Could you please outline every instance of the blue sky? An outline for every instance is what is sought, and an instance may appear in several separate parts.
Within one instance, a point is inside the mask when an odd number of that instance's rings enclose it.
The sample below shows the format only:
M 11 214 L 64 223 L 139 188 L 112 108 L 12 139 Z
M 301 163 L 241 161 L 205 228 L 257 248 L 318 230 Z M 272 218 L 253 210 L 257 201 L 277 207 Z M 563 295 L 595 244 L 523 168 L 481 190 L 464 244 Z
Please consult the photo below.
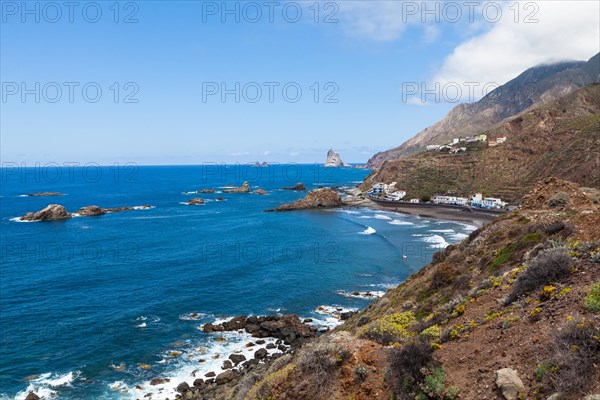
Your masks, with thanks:
M 28 2 L 29 14 L 24 11 L 22 2 L 1 1 L 0 69 L 2 89 L 0 130 L 2 162 L 77 162 L 159 164 L 198 164 L 204 162 L 247 162 L 256 160 L 278 162 L 321 162 L 331 146 L 348 162 L 365 162 L 373 153 L 398 145 L 440 118 L 457 103 L 431 95 L 422 102 L 419 95 L 406 96 L 406 85 L 412 83 L 432 89 L 450 82 L 504 83 L 531 65 L 565 59 L 587 59 L 599 51 L 598 2 L 537 2 L 535 8 L 525 8 L 527 2 L 481 2 L 470 19 L 462 2 L 457 3 L 464 15 L 453 24 L 452 8 L 442 9 L 447 2 L 430 3 L 433 14 L 425 14 L 421 2 L 381 1 L 320 2 L 316 24 L 314 2 L 291 2 L 283 12 L 286 2 L 275 2 L 272 23 L 267 2 L 138 1 L 117 3 L 120 11 L 116 16 L 114 2 L 79 2 L 70 23 L 69 8 L 62 2 Z M 221 100 L 221 84 L 234 91 L 239 82 L 239 103 L 231 93 Z M 489 3 L 500 4 L 503 18 L 492 22 L 494 8 L 485 6 Z M 238 23 L 235 14 L 221 15 L 225 3 L 231 10 L 238 6 Z M 463 101 L 476 100 L 482 93 L 475 89 L 475 99 L 463 95 Z M 257 8 L 263 13 L 258 22 L 252 22 Z M 292 23 L 298 9 L 302 10 L 302 20 Z M 336 22 L 324 22 L 333 11 Z M 297 87 L 303 94 L 293 103 Z M 208 94 L 207 89 L 217 88 L 218 94 Z M 273 100 L 269 100 L 269 84 L 273 89 Z M 257 98 L 256 86 L 261 88 L 262 96 Z M 287 99 L 281 90 L 288 84 Z M 69 86 L 73 88 L 72 103 L 69 98 Z M 23 98 L 23 88 L 30 90 Z M 96 98 L 96 88 L 103 90 Z

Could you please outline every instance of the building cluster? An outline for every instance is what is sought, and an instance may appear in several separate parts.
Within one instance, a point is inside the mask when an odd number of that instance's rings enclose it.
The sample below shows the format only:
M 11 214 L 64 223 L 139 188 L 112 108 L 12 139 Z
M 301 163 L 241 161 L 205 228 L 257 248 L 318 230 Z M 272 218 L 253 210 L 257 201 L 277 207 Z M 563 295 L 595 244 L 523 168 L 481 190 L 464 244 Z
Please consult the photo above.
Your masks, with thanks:
M 507 203 L 498 198 L 487 197 L 483 197 L 482 193 L 477 193 L 469 197 L 463 197 L 444 195 L 436 195 L 430 201 L 435 204 L 468 206 L 489 209 L 500 209 L 506 207 Z M 399 201 L 403 200 L 407 193 L 406 190 L 396 188 L 396 181 L 390 184 L 380 183 L 375 184 L 368 193 L 369 195 L 391 201 Z M 410 203 L 419 203 L 420 199 L 410 199 Z
M 469 206 L 488 209 L 499 209 L 507 206 L 507 203 L 503 201 L 499 198 L 485 197 L 485 199 L 481 193 L 476 193 L 468 198 L 464 197 L 437 195 L 433 197 L 432 202 L 436 204 L 441 204 L 456 205 Z
M 478 142 L 487 143 L 489 147 L 494 147 L 505 142 L 506 140 L 506 136 L 497 136 L 493 141 L 492 139 L 488 140 L 487 134 L 481 134 L 473 137 L 469 136 L 465 138 L 455 138 L 449 143 L 442 145 L 429 145 L 425 147 L 429 151 L 433 151 L 448 152 L 454 154 L 456 154 L 467 151 L 467 147 L 461 145 L 465 144 Z

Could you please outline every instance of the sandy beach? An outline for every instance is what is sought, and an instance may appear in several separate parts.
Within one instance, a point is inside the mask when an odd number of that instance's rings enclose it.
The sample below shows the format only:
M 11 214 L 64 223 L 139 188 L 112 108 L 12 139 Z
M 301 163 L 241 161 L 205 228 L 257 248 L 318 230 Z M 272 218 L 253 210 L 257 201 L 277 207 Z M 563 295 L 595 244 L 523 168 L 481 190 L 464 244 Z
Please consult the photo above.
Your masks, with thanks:
M 402 205 L 397 203 L 389 204 L 376 203 L 368 199 L 365 199 L 360 201 L 348 203 L 349 206 L 356 207 L 363 207 L 389 211 L 429 218 L 467 223 L 476 226 L 480 228 L 486 224 L 496 219 L 500 214 L 487 213 L 484 211 L 471 212 L 464 209 L 437 206 L 412 204 L 408 205 Z

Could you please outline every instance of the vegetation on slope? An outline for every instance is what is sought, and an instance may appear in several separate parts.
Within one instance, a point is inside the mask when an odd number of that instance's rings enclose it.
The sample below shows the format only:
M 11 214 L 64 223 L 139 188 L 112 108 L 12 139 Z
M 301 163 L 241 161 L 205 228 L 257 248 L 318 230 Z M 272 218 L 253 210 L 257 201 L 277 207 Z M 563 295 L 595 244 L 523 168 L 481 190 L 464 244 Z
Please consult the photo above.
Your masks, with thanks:
M 600 316 L 598 312 L 598 285 L 600 281 L 600 210 L 577 185 L 551 178 L 541 182 L 524 199 L 520 208 L 474 232 L 460 244 L 436 253 L 431 263 L 333 332 L 323 335 L 312 344 L 302 347 L 296 354 L 280 359 L 262 376 L 255 376 L 252 385 L 238 385 L 231 398 L 244 399 L 355 399 L 464 399 L 503 398 L 496 384 L 496 370 L 512 368 L 523 383 L 517 390 L 520 399 L 545 399 L 560 391 L 563 400 L 580 399 L 591 393 L 600 393 Z M 558 192 L 567 195 L 567 202 L 557 205 L 550 201 Z

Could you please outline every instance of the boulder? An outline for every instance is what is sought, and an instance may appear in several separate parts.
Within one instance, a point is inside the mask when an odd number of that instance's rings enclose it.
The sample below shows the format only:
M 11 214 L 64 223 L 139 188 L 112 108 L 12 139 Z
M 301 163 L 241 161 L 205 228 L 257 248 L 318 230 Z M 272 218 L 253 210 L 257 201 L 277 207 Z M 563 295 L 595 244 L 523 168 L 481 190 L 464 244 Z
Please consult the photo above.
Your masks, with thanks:
M 295 185 L 290 187 L 286 187 L 282 188 L 282 190 L 297 191 L 305 191 L 307 190 L 306 186 L 302 183 L 298 183 Z
M 205 202 L 203 198 L 193 198 L 189 200 L 188 201 L 188 205 L 203 205 Z
M 212 371 L 211 371 L 207 373 L 206 372 L 205 377 L 211 378 L 216 376 L 216 373 Z
M 254 358 L 259 360 L 262 359 L 266 358 L 266 357 L 268 354 L 267 350 L 263 348 L 261 348 L 254 353 Z
M 100 207 L 95 205 L 91 205 L 93 206 L 88 206 L 80 208 L 77 212 L 80 216 L 98 216 L 106 214 L 106 211 Z
M 516 371 L 510 368 L 504 368 L 496 371 L 496 384 L 506 400 L 516 400 L 520 391 L 524 390 L 524 386 Z
M 62 220 L 72 218 L 72 215 L 61 205 L 55 204 L 51 204 L 43 209 L 34 213 L 30 212 L 20 218 L 20 220 L 25 221 L 51 221 Z
M 170 380 L 169 378 L 154 378 L 150 381 L 150 385 L 154 386 L 163 384 L 171 381 Z
M 267 195 L 268 193 L 264 190 L 259 188 L 259 189 L 254 190 L 253 193 L 261 195 Z
M 176 391 L 179 393 L 185 393 L 190 390 L 190 386 L 185 382 L 182 382 L 177 386 Z
M 31 391 L 27 396 L 25 399 L 26 400 L 40 400 L 40 397 L 35 393 Z
M 233 368 L 233 364 L 230 360 L 227 360 L 223 361 L 221 368 L 224 370 L 230 369 Z
M 269 211 L 275 211 L 279 212 L 284 211 L 299 210 L 308 209 L 329 208 L 338 207 L 343 205 L 341 198 L 334 190 L 326 188 L 324 189 L 319 189 L 311 191 L 304 199 L 297 200 L 296 202 L 282 205 L 272 210 L 266 210 Z
M 198 191 L 198 193 L 205 194 L 211 193 L 215 193 L 217 191 L 214 189 L 202 189 Z
M 249 193 L 249 185 L 247 181 L 246 181 L 241 185 L 243 186 L 232 188 L 234 189 L 225 190 L 222 192 L 227 193 Z
M 229 382 L 233 380 L 236 376 L 235 372 L 231 370 L 227 370 L 218 375 L 215 380 L 218 385 L 224 384 Z
M 230 360 L 236 365 L 240 363 L 241 362 L 246 361 L 246 357 L 244 355 L 240 354 L 233 354 L 229 356 L 229 360 Z
M 199 378 L 197 379 L 195 379 L 193 383 L 193 386 L 198 388 L 202 388 L 207 385 L 206 384 L 204 380 Z

